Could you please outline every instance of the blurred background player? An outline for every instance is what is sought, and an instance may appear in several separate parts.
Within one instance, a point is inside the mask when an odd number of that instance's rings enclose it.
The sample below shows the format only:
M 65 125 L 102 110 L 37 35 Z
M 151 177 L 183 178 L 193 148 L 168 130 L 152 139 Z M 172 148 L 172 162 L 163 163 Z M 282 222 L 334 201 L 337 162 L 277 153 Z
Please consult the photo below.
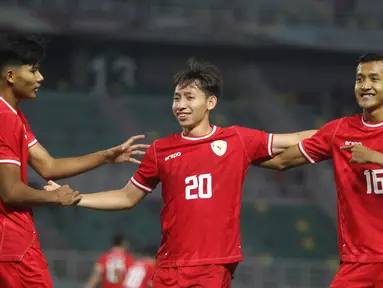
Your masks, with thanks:
M 46 204 L 72 205 L 79 201 L 81 197 L 78 192 L 74 192 L 70 187 L 64 186 L 50 193 L 28 187 L 27 168 L 27 163 L 40 175 L 46 179 L 59 179 L 74 176 L 88 171 L 107 163 L 133 162 L 140 163 L 131 156 L 145 153 L 139 150 L 147 145 L 130 145 L 136 140 L 144 136 L 134 136 L 122 145 L 106 150 L 80 157 L 72 158 L 54 159 L 36 139 L 32 132 L 24 115 L 17 107 L 21 100 L 36 99 L 38 90 L 44 79 L 39 69 L 41 61 L 45 52 L 45 47 L 43 39 L 36 37 L 11 34 L 0 37 L 0 71 L 1 75 L 0 86 L 0 201 L 0 233 L 1 242 L 0 253 L 0 287 L 4 288 L 19 287 L 52 287 L 52 283 L 45 258 L 41 249 L 36 231 L 30 206 Z
M 88 288 L 95 288 L 100 282 L 102 288 L 116 288 L 131 287 L 125 285 L 126 281 L 126 275 L 129 275 L 130 268 L 135 264 L 135 260 L 131 254 L 127 251 L 128 243 L 124 239 L 123 235 L 115 235 L 112 241 L 112 248 L 100 257 L 95 265 L 93 272 L 86 286 Z
M 282 170 L 310 163 L 313 164 L 333 158 L 335 180 L 337 188 L 338 237 L 341 265 L 330 287 L 337 288 L 382 287 L 383 279 L 383 249 L 381 244 L 383 237 L 383 196 L 383 147 L 382 143 L 383 135 L 383 56 L 375 54 L 367 54 L 360 57 L 356 70 L 355 91 L 356 101 L 362 110 L 362 114 L 337 119 L 327 123 L 313 136 L 288 149 L 283 153 L 262 164 L 267 167 Z
M 155 251 L 152 251 L 152 249 L 147 249 L 145 254 L 147 255 L 143 256 L 137 259 L 134 263 L 129 269 L 124 282 L 125 284 L 124 288 L 149 288 L 153 287 L 152 284 L 152 280 L 155 270 L 155 258 L 151 255 L 155 255 Z
M 242 185 L 250 165 L 255 161 L 262 161 L 312 135 L 315 131 L 311 130 L 293 134 L 272 134 L 257 130 L 236 126 L 222 128 L 211 124 L 209 118 L 210 114 L 216 106 L 223 89 L 223 80 L 219 69 L 208 63 L 203 63 L 191 59 L 187 68 L 176 74 L 174 78 L 173 113 L 183 131 L 155 141 L 148 149 L 140 166 L 130 181 L 123 189 L 84 195 L 77 206 L 94 209 L 107 210 L 130 209 L 136 205 L 161 182 L 164 207 L 161 213 L 162 229 L 162 242 L 156 258 L 158 268 L 153 279 L 153 287 L 193 287 L 197 282 L 200 287 L 229 287 L 238 262 L 242 261 L 242 253 L 240 239 L 240 214 Z M 46 189 L 56 188 L 57 184 L 50 182 Z

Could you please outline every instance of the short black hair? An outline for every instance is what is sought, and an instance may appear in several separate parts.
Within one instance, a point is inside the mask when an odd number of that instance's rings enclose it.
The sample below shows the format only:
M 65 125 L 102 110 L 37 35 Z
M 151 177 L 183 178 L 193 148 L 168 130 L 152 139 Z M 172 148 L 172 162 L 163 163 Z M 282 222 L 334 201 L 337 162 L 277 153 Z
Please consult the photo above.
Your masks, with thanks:
M 0 37 L 0 69 L 2 69 L 8 65 L 35 65 L 40 63 L 44 57 L 46 48 L 47 41 L 41 37 L 36 34 L 32 35 L 16 34 L 2 34 Z
M 358 64 L 368 63 L 378 61 L 383 61 L 383 55 L 375 53 L 368 53 L 359 57 L 358 62 Z
M 188 62 L 188 67 L 174 75 L 174 88 L 179 85 L 185 87 L 195 82 L 199 89 L 205 93 L 205 95 L 210 96 L 214 95 L 218 98 L 221 97 L 223 90 L 223 80 L 222 75 L 219 69 L 215 66 L 207 62 L 200 62 L 194 58 L 190 58 Z
M 117 234 L 113 237 L 112 242 L 112 246 L 121 246 L 123 245 L 125 240 L 123 235 L 121 234 Z

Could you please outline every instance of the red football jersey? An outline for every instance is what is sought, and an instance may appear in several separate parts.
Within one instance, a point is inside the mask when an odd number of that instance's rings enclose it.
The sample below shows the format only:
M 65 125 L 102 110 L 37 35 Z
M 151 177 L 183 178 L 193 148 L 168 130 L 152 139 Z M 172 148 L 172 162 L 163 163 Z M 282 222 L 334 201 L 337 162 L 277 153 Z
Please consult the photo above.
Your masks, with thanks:
M 382 243 L 383 235 L 383 167 L 375 164 L 350 164 L 351 152 L 339 149 L 340 147 L 357 143 L 383 153 L 383 122 L 377 123 L 366 123 L 360 115 L 347 117 L 329 122 L 314 135 L 310 139 L 306 139 L 299 144 L 299 148 L 308 161 L 314 163 L 331 158 L 333 159 L 335 179 L 337 190 L 338 235 L 340 256 L 342 261 L 367 263 L 374 262 L 383 262 L 383 247 Z
M 148 149 L 140 166 L 135 174 L 131 179 L 132 183 L 144 191 L 151 192 L 161 181 L 164 206 L 161 212 L 162 232 L 161 246 L 157 255 L 157 263 L 160 267 L 187 266 L 207 264 L 221 264 L 237 262 L 242 260 L 242 253 L 240 243 L 240 206 L 243 183 L 249 167 L 252 162 L 262 158 L 271 156 L 273 135 L 261 131 L 235 126 L 224 128 L 213 126 L 211 133 L 202 137 L 186 137 L 180 133 L 155 141 Z
M 149 261 L 145 259 L 141 259 L 137 261 L 129 268 L 124 281 L 124 288 L 148 288 L 154 273 L 155 269 L 155 265 L 149 259 Z
M 0 164 L 11 164 L 20 166 L 21 180 L 28 185 L 27 173 L 28 157 L 28 149 L 38 142 L 31 131 L 26 119 L 21 111 L 12 107 L 0 96 Z M 0 261 L 20 261 L 27 250 L 31 246 L 34 241 L 38 241 L 35 228 L 33 221 L 32 210 L 28 207 L 14 207 L 7 205 L 0 201 L 0 237 Z
M 98 266 L 102 270 L 103 274 L 102 285 L 103 288 L 120 288 L 124 287 L 124 279 L 127 272 L 129 268 L 133 264 L 134 260 L 132 256 L 128 252 L 117 249 L 111 249 L 111 250 L 102 255 L 97 262 Z

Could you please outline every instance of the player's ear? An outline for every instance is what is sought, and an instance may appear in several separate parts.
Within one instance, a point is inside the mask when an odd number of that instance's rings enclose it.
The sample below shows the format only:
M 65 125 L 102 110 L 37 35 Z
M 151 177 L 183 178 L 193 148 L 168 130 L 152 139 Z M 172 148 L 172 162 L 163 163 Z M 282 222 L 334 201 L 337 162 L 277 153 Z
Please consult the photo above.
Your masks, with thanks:
M 208 102 L 208 110 L 210 111 L 214 109 L 216 107 L 217 103 L 217 97 L 214 95 L 210 96 L 209 95 Z
M 6 81 L 11 84 L 14 84 L 15 76 L 15 72 L 12 68 L 8 67 L 7 68 L 3 70 L 3 76 L 4 76 Z

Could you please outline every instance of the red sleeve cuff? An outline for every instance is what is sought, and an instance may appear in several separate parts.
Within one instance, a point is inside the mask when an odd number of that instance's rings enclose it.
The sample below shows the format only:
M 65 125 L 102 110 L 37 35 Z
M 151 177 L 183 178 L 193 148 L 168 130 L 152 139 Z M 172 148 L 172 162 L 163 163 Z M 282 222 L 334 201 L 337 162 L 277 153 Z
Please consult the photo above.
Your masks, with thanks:
M 298 147 L 303 156 L 312 164 L 315 164 L 315 162 L 305 150 L 303 146 L 302 142 L 303 141 L 299 142 Z
M 21 166 L 21 164 L 19 160 L 9 159 L 0 159 L 0 164 L 11 164 L 19 166 Z
M 270 133 L 268 137 L 268 153 L 270 157 L 274 157 L 273 151 L 272 150 L 274 138 L 274 134 Z
M 134 177 L 131 177 L 130 181 L 138 188 L 145 192 L 151 192 L 153 189 L 147 186 L 140 183 L 136 180 L 135 181 Z
M 37 139 L 34 139 L 28 143 L 28 148 L 30 148 L 34 146 L 34 145 L 38 143 Z

